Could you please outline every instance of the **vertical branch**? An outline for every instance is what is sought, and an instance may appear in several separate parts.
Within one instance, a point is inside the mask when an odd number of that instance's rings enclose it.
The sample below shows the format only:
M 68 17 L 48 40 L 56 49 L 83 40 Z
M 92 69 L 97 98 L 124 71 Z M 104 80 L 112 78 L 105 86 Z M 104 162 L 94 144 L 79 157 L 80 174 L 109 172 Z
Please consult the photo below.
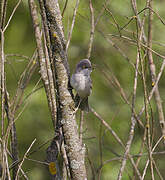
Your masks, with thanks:
M 54 127 L 55 130 L 56 128 L 56 124 L 58 124 L 56 115 L 57 117 L 56 103 L 55 94 L 54 92 L 56 83 L 55 70 L 55 66 L 53 62 L 53 57 L 51 47 L 51 43 L 49 31 L 48 23 L 45 10 L 44 4 L 43 0 L 39 0 L 40 7 L 42 20 L 43 25 L 45 41 L 44 40 L 45 45 L 45 49 L 46 62 L 48 77 L 50 89 L 50 93 L 52 106 L 52 111 L 51 109 L 53 121 Z
M 8 120 L 8 128 L 10 128 L 11 139 L 11 143 L 12 159 L 13 163 L 17 162 L 19 158 L 18 155 L 18 145 L 16 133 L 16 127 L 14 121 L 14 113 L 11 113 L 11 108 L 9 102 L 9 98 L 8 94 L 7 89 L 5 86 L 5 80 L 4 61 L 4 40 L 4 34 L 10 23 L 16 11 L 16 10 L 21 2 L 21 0 L 19 0 L 13 10 L 6 25 L 5 24 L 5 20 L 7 5 L 7 1 L 3 1 L 3 2 L 1 5 L 1 16 L 2 14 L 1 21 L 1 43 L 2 41 L 1 55 L 2 59 L 1 63 L 2 75 L 1 79 L 2 87 L 2 96 L 1 96 L 3 101 L 2 104 L 2 132 L 4 136 L 4 116 L 5 110 Z M 18 167 L 16 164 L 13 169 L 13 180 L 14 178 L 15 180 Z M 3 146 L 7 149 L 8 139 L 9 138 L 5 138 L 5 137 L 8 137 L 8 131 L 6 131 L 6 133 L 4 139 L 6 141 L 6 145 Z M 6 160 L 7 162 L 7 159 Z
M 148 150 L 149 153 L 150 163 L 152 178 L 153 179 L 154 179 L 153 170 L 152 158 L 151 147 L 152 149 L 151 144 L 151 139 L 150 124 L 150 118 L 148 110 L 149 102 L 148 104 L 148 99 L 147 88 L 145 75 L 144 68 L 144 62 L 141 58 L 140 64 L 141 62 L 142 76 L 143 86 L 144 92 L 144 96 L 145 112 L 146 124 L 147 134 Z
M 154 92 L 156 104 L 157 106 L 159 118 L 159 121 L 161 129 L 162 134 L 165 138 L 165 122 L 164 115 L 163 111 L 162 102 L 159 91 L 158 86 L 159 85 L 155 84 L 156 80 L 156 74 L 155 65 L 154 63 L 151 48 L 152 50 L 152 21 L 153 17 L 152 2 L 151 0 L 147 0 L 146 7 L 149 7 L 149 15 L 148 32 L 148 42 L 146 37 L 147 36 L 145 36 L 143 24 L 142 24 L 140 19 L 138 15 L 137 17 L 138 21 L 140 27 L 142 27 L 143 33 L 143 39 L 145 44 L 147 44 L 148 48 L 147 48 L 149 64 L 150 71 L 152 82 L 153 87 L 154 91 L 153 90 L 149 97 L 150 100 L 152 96 L 152 93 Z M 137 13 L 137 7 L 136 2 L 135 0 L 131 0 L 133 9 L 135 13 L 136 15 Z M 144 107 L 143 109 L 140 114 L 144 111 Z M 144 15 L 145 17 L 146 15 L 146 11 Z M 162 66 L 164 66 L 163 64 Z M 161 70 L 160 72 L 162 72 Z
M 135 10 L 136 20 L 137 36 L 137 52 L 136 63 L 135 70 L 134 85 L 133 90 L 132 105 L 131 122 L 131 126 L 129 136 L 126 147 L 126 149 L 123 160 L 121 166 L 118 176 L 118 180 L 120 180 L 122 178 L 122 174 L 124 170 L 126 163 L 127 157 L 129 153 L 133 139 L 134 135 L 134 131 L 136 123 L 135 114 L 134 116 L 135 108 L 136 92 L 137 88 L 138 72 L 139 63 L 141 59 L 141 48 L 140 43 L 142 39 L 143 35 L 143 22 L 141 25 L 140 21 L 141 22 L 138 15 L 137 16 L 137 12 Z M 138 27 L 138 23 L 140 23 L 140 30 Z M 133 5 L 133 7 L 135 6 L 134 1 L 132 1 Z M 141 179 L 141 176 L 140 177 Z
M 74 104 L 71 96 L 68 90 L 68 86 L 69 68 L 66 55 L 65 48 L 65 43 L 62 24 L 60 11 L 59 8 L 58 1 L 52 1 L 46 0 L 48 1 L 44 1 L 44 5 L 47 18 L 49 26 L 49 31 L 51 44 L 51 48 L 53 56 L 53 60 L 55 64 L 56 82 L 57 93 L 58 105 L 58 111 L 57 115 L 58 121 L 61 120 L 66 146 L 66 150 L 70 169 L 71 179 L 86 179 L 86 173 L 84 161 L 85 155 L 85 151 L 83 147 L 81 147 L 79 140 L 76 121 L 75 116 L 72 111 L 74 111 L 72 107 Z M 44 82 L 49 82 L 47 79 L 47 75 L 45 65 L 45 59 L 44 52 L 42 48 L 42 43 L 40 33 L 35 5 L 33 0 L 29 0 L 29 3 L 34 26 L 37 45 L 40 62 L 41 73 L 45 86 L 46 91 L 49 92 L 49 87 L 47 87 L 49 83 Z
M 0 10 L 1 10 L 0 15 L 0 29 L 1 37 L 0 35 L 1 40 L 0 53 L 1 58 L 0 67 L 0 73 L 2 74 L 0 74 L 1 96 L 1 135 L 3 138 L 4 132 L 4 125 L 5 109 L 5 100 L 4 102 L 5 98 L 5 69 L 4 65 L 5 61 L 4 48 L 4 33 L 3 29 L 5 24 L 6 11 L 7 7 L 7 1 L 3 0 L 0 5 L 1 5 Z
M 80 119 L 79 132 L 80 143 L 82 144 L 83 135 L 83 131 L 84 117 L 84 112 L 82 111 L 80 111 Z
M 144 25 L 143 23 L 145 23 L 141 21 L 140 16 L 135 16 L 137 17 L 138 25 L 140 28 L 143 34 L 142 36 L 145 43 L 147 40 L 147 39 L 145 35 L 144 28 L 143 24 Z M 131 0 L 131 4 L 135 15 L 139 14 L 138 13 L 136 0 Z M 147 1 L 148 1 L 149 0 L 147 0 Z
M 4 179 L 8 178 L 9 180 L 11 179 L 8 166 L 7 146 L 7 143 L 4 137 L 5 129 L 5 122 L 4 124 L 5 118 L 5 82 L 5 62 L 4 45 L 4 31 L 5 21 L 7 6 L 7 0 L 2 0 L 0 6 L 1 4 L 0 15 L 0 41 L 1 39 L 0 48 L 0 77 L 1 101 L 1 137 L 2 137 L 0 145 L 0 151 L 1 173 L 2 171 L 1 175 L 2 179 Z
M 102 142 L 103 144 L 102 139 L 102 131 L 103 127 L 101 122 L 100 124 L 99 137 L 99 156 L 100 160 L 99 158 L 100 162 L 100 167 L 103 166 L 103 146 Z M 98 171 L 98 179 L 100 180 L 101 178 L 101 173 L 102 169 L 101 167 Z
M 90 38 L 88 46 L 87 59 L 89 59 L 91 55 L 93 41 L 94 39 L 95 24 L 94 20 L 95 22 L 94 17 L 94 11 L 92 3 L 92 0 L 89 0 L 89 4 L 91 16 L 91 27 Z
M 146 126 L 147 134 L 148 150 L 150 162 L 150 165 L 151 169 L 152 179 L 154 179 L 153 171 L 152 156 L 151 149 L 152 151 L 151 139 L 150 124 L 150 118 L 148 110 L 149 104 L 149 99 L 147 91 L 146 79 L 145 75 L 144 64 L 145 54 L 143 59 L 142 59 L 140 51 L 140 44 L 138 39 L 138 46 L 140 58 L 140 62 L 142 74 L 143 89 L 144 91 L 144 100 L 145 110 Z
M 5 61 L 4 50 L 4 33 L 2 29 L 1 30 L 1 48 L 0 46 L 1 54 L 1 136 L 5 135 L 4 134 L 4 127 L 5 111 L 5 100 L 4 102 L 5 96 L 5 69 L 4 65 Z
M 69 164 L 66 152 L 64 145 L 65 147 L 64 142 L 63 142 L 61 146 L 61 151 L 63 159 L 63 171 L 62 175 L 64 180 L 71 179 L 69 168 Z
M 0 83 L 1 87 L 1 137 L 5 136 L 4 135 L 4 131 L 5 127 L 4 129 L 5 113 L 5 100 L 4 102 L 5 96 L 5 81 L 4 64 L 5 61 L 4 56 L 4 34 L 1 28 L 0 30 L 1 30 L 0 34 L 1 32 L 1 44 L 0 49 L 1 53 L 0 51 L 1 59 L 0 73 L 1 79 L 0 77 L 1 81 Z M 5 140 L 2 139 L 1 146 L 1 157 L 0 157 L 2 164 L 1 163 L 2 167 L 2 178 L 5 178 L 6 176 L 6 169 L 7 171 L 6 162 L 7 161 L 6 158 L 8 158 L 4 155 L 7 154 L 6 149 L 6 145 Z
M 52 116 L 56 117 L 57 116 L 58 116 L 56 111 L 57 111 L 55 102 L 57 101 L 57 105 L 58 103 L 58 98 L 55 99 L 55 94 L 53 93 L 55 90 L 54 91 L 54 87 L 56 84 L 56 78 L 55 63 L 53 62 L 53 58 L 51 46 L 50 34 L 48 24 L 49 24 L 47 20 L 45 8 L 43 0 L 39 0 L 40 9 L 41 11 L 42 21 L 44 29 L 45 51 L 46 59 L 50 59 L 50 64 L 48 61 L 47 65 L 49 65 L 49 70 L 51 66 L 51 69 L 53 73 L 53 80 L 51 84 L 50 84 L 52 92 L 51 92 L 52 96 L 52 102 L 53 109 Z M 63 169 L 65 173 L 67 172 L 66 176 L 67 174 L 70 178 L 68 170 L 68 160 L 66 156 L 66 153 L 63 145 L 62 147 L 61 144 L 62 134 L 61 123 L 59 119 L 60 118 L 55 118 L 56 120 L 56 125 L 54 121 L 53 125 L 54 124 L 55 135 L 56 137 L 56 143 L 54 139 L 52 142 L 52 144 L 58 143 L 59 147 L 61 146 L 61 150 L 64 161 L 63 165 Z M 57 144 L 49 147 L 49 151 L 47 151 L 47 161 L 51 163 L 52 163 L 51 160 L 55 159 L 51 157 L 53 156 L 53 153 L 49 153 L 51 152 L 58 151 L 60 150 L 56 148 L 57 146 Z M 56 159 L 54 162 L 58 168 L 58 163 Z M 57 177 L 58 176 L 60 179 L 61 177 L 58 171 Z M 55 177 L 51 175 L 52 180 Z M 48 71 L 49 73 L 51 72 L 49 71 Z M 56 149 L 53 149 L 54 148 Z
M 12 155 L 13 163 L 15 163 L 19 160 L 18 153 L 18 144 L 16 132 L 16 127 L 14 122 L 14 118 L 10 118 L 10 122 L 12 122 L 11 131 L 11 141 Z M 16 177 L 16 175 L 18 168 L 17 164 L 15 167 L 14 165 L 13 172 L 13 179 L 17 178 Z
M 36 6 L 34 0 L 29 0 L 29 4 L 35 33 L 37 47 L 39 59 L 41 74 L 42 79 L 44 84 L 45 90 L 47 97 L 49 107 L 51 114 L 52 120 L 54 127 L 55 130 L 56 128 L 56 108 L 55 89 L 54 84 L 53 75 L 51 67 L 50 59 L 52 56 L 51 57 L 49 38 L 48 32 L 45 20 L 47 20 L 44 18 L 46 18 L 42 10 L 42 16 L 44 24 L 45 40 L 45 49 L 43 49 L 42 40 L 39 26 L 39 22 L 37 14 Z M 51 179 L 55 179 L 57 178 L 61 179 L 58 161 L 57 160 L 58 154 L 58 150 L 56 142 L 56 139 L 54 139 L 49 147 L 47 151 L 47 160 L 49 163 L 49 170 L 51 177 Z M 40 5 L 42 5 L 41 2 L 40 0 Z M 56 171 L 55 169 L 57 169 L 57 173 Z M 42 7 L 44 6 L 39 6 Z M 46 45 L 47 43 L 47 47 Z
M 122 174 L 124 170 L 126 163 L 127 158 L 130 150 L 134 135 L 134 131 L 136 123 L 136 120 L 134 114 L 135 108 L 136 92 L 137 88 L 138 72 L 139 62 L 140 54 L 139 56 L 139 52 L 137 49 L 137 53 L 136 64 L 135 69 L 134 84 L 133 90 L 132 105 L 131 121 L 131 129 L 130 127 L 129 137 L 126 145 L 124 157 L 122 162 L 118 176 L 118 180 L 120 180 L 122 178 Z M 139 40 L 141 39 L 139 38 L 138 38 Z
M 152 50 L 152 30 L 153 24 L 152 26 L 153 17 L 152 4 L 152 0 L 150 0 L 149 3 L 149 8 L 150 6 L 149 12 L 149 16 L 148 33 L 148 56 L 150 72 L 152 83 L 154 85 L 155 85 L 156 77 L 156 70 L 153 58 L 151 48 Z M 155 99 L 158 111 L 160 127 L 161 127 L 162 134 L 165 138 L 165 122 L 163 109 L 162 105 L 162 101 L 160 95 L 158 87 L 158 86 L 157 84 L 155 91 L 154 96 L 155 94 Z M 165 144 L 165 139 L 164 142 Z
M 31 12 L 32 19 L 33 21 L 33 25 L 34 27 L 36 40 L 38 53 L 40 66 L 41 71 L 41 75 L 44 85 L 48 101 L 48 106 L 49 104 L 50 111 L 52 115 L 53 124 L 55 125 L 56 115 L 56 104 L 54 90 L 53 78 L 52 71 L 51 72 L 50 66 L 49 57 L 46 55 L 44 53 L 41 36 L 39 25 L 38 17 L 37 15 L 36 6 L 33 0 L 29 0 L 29 4 Z
M 66 151 L 68 159 L 70 172 L 71 176 L 71 179 L 75 180 L 80 179 L 85 179 L 86 177 L 86 172 L 84 159 L 85 157 L 85 148 L 81 146 L 79 139 L 78 131 L 76 122 L 75 115 L 73 112 L 73 109 L 74 103 L 72 99 L 71 95 L 68 89 L 69 73 L 69 68 L 67 59 L 63 29 L 61 18 L 62 18 L 61 15 L 58 2 L 57 0 L 53 1 L 49 0 L 45 0 L 44 2 L 48 23 L 49 25 L 51 44 L 53 54 L 53 58 L 55 65 L 56 80 L 57 96 L 56 96 L 58 100 L 59 104 L 58 105 L 58 121 L 60 120 L 62 126 Z
M 0 14 L 0 28 L 3 29 L 5 25 L 6 13 L 7 8 L 7 4 L 8 0 L 3 0 L 1 1 Z
M 152 48 L 152 27 L 153 13 L 150 9 L 149 11 L 149 16 L 148 33 L 148 48 L 149 46 L 148 53 L 149 65 L 150 71 L 152 82 L 153 83 L 155 83 L 156 77 L 155 65 L 154 65 L 152 53 L 149 49 Z M 159 120 L 164 122 L 163 108 L 162 107 L 161 100 L 158 88 L 158 85 L 155 91 L 155 97 L 158 109 L 159 115 Z M 147 122 L 148 126 L 148 128 L 147 126 L 148 132 L 148 142 L 150 165 L 151 172 L 152 178 L 153 180 L 155 179 L 154 176 L 153 167 L 153 163 L 151 151 L 152 151 L 150 135 L 150 130 L 149 121 L 148 124 Z M 149 7 L 152 8 L 152 0 L 149 0 Z M 165 124 L 161 124 L 164 125 L 165 125 Z M 161 127 L 163 127 L 162 125 Z M 165 129 L 165 126 L 164 127 Z

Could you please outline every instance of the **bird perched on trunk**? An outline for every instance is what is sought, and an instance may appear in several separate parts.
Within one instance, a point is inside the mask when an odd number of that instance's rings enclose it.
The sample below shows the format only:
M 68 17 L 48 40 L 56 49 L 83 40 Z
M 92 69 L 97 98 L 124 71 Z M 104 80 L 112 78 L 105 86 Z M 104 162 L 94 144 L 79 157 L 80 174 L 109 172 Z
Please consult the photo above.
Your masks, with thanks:
M 92 71 L 92 69 L 91 62 L 87 59 L 82 59 L 76 66 L 75 73 L 72 75 L 71 80 L 70 82 L 72 87 L 76 90 L 77 94 L 75 98 L 75 106 L 83 111 L 89 112 L 88 96 L 91 94 L 92 90 L 92 81 L 90 75 Z

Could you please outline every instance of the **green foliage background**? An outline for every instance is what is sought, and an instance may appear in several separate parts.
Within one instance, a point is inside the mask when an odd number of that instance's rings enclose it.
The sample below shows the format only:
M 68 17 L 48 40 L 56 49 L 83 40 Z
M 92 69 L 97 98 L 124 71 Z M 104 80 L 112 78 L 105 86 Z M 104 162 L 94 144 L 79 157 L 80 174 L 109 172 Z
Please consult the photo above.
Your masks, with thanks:
M 91 62 L 96 65 L 96 69 L 92 72 L 93 88 L 93 92 L 89 99 L 90 104 L 111 126 L 125 144 L 127 140 L 130 125 L 131 109 L 123 100 L 118 89 L 114 88 L 112 84 L 106 80 L 103 74 L 99 69 L 105 70 L 110 69 L 118 79 L 130 101 L 133 89 L 134 69 L 118 51 L 106 40 L 108 38 L 119 47 L 130 59 L 134 64 L 136 60 L 136 47 L 125 41 L 112 35 L 119 35 L 118 31 L 109 13 L 105 11 L 102 16 L 96 28 L 91 58 Z M 44 87 L 33 94 L 28 100 L 28 105 L 16 123 L 18 142 L 20 157 L 22 157 L 33 140 L 38 139 L 32 149 L 36 148 L 41 144 L 53 137 L 54 133 L 44 89 Z M 19 54 L 31 57 L 36 48 L 32 23 L 28 6 L 28 2 L 24 0 L 18 8 L 5 35 L 5 54 Z M 124 151 L 114 138 L 103 126 L 100 132 L 100 121 L 91 113 L 85 114 L 84 135 L 84 142 L 87 146 L 90 159 L 94 163 L 94 167 L 98 168 L 100 164 L 99 143 L 99 135 L 101 132 L 103 161 L 116 157 L 116 155 L 123 155 Z M 78 61 L 86 57 L 90 33 L 90 13 L 88 0 L 81 0 L 80 3 L 71 41 L 68 51 L 68 57 L 71 73 L 72 73 L 75 66 Z M 13 57 L 7 57 L 5 67 L 6 68 L 7 86 L 11 99 L 16 91 L 18 79 L 29 61 L 22 58 Z M 131 7 L 131 2 L 128 0 L 110 0 L 108 5 L 116 20 L 121 27 L 125 25 L 134 14 Z M 153 49 L 164 56 L 165 36 L 165 27 L 154 14 L 153 29 Z M 24 163 L 23 168 L 31 180 L 43 180 L 50 179 L 44 165 L 26 160 Z M 116 179 L 120 165 L 119 161 L 112 161 L 103 166 L 101 180 Z M 71 23 L 73 11 L 75 4 L 75 0 L 69 1 L 63 19 L 64 29 L 66 39 Z M 142 130 L 136 127 L 134 141 L 131 150 L 132 155 L 139 153 L 140 144 L 143 134 Z M 157 110 L 154 101 L 151 104 L 155 126 L 155 143 L 160 136 L 160 127 L 158 121 Z M 136 104 L 137 113 L 143 105 L 143 97 L 142 82 L 139 77 Z M 153 3 L 154 10 L 158 12 L 161 17 L 165 18 L 165 1 L 161 0 L 157 0 Z M 32 90 L 39 79 L 39 69 L 33 75 L 29 85 L 25 92 L 25 98 Z M 45 151 L 49 143 L 31 156 L 32 159 L 44 161 L 46 157 Z M 96 18 L 101 11 L 104 0 L 95 1 L 93 3 Z M 165 95 L 164 97 L 165 86 L 164 73 L 159 83 L 160 92 L 164 106 Z M 165 178 L 164 165 L 164 155 L 159 156 L 155 156 L 155 160 L 160 162 L 158 164 L 161 172 Z M 128 161 L 123 179 L 128 179 L 133 173 L 131 164 Z M 9 0 L 7 15 L 7 20 L 17 2 Z M 163 59 L 154 55 L 154 61 L 159 72 L 159 69 Z M 126 27 L 131 31 L 137 30 L 134 20 Z M 145 5 L 145 1 L 138 0 L 138 11 L 142 10 Z M 147 157 L 146 155 L 141 163 L 140 170 L 143 170 Z M 128 32 L 122 31 L 123 35 L 133 38 L 133 34 Z M 87 160 L 89 178 L 91 180 L 91 174 L 90 167 Z M 148 75 L 148 89 L 151 90 L 151 81 Z M 65 1 L 60 0 L 60 5 L 62 11 Z M 163 150 L 163 144 L 157 150 Z M 76 118 L 79 122 L 79 113 Z M 147 179 L 150 179 L 149 170 Z M 107 37 L 103 38 L 102 32 Z M 157 43 L 163 43 L 162 47 Z M 104 61 L 108 66 L 103 65 Z M 110 70 L 108 75 L 111 77 Z M 147 74 L 149 73 L 146 66 Z M 143 13 L 139 16 L 143 17 Z M 147 33 L 147 26 L 145 32 Z

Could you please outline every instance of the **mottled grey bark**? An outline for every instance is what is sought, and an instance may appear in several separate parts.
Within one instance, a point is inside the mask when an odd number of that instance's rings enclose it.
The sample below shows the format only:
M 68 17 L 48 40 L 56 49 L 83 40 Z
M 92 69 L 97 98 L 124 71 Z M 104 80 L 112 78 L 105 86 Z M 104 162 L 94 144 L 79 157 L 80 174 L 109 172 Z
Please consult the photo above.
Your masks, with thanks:
M 39 0 L 41 10 L 42 20 L 44 27 L 45 47 L 45 52 L 42 48 L 42 41 L 38 22 L 37 15 L 35 8 L 34 0 L 29 0 L 31 12 L 37 45 L 39 57 L 41 72 L 41 76 L 43 80 L 45 87 L 50 108 L 53 108 L 51 103 L 52 99 L 48 92 L 52 93 L 51 89 L 55 88 L 54 89 L 54 92 L 56 92 L 56 97 L 57 107 L 56 105 L 57 112 L 55 128 L 55 136 L 60 136 L 56 132 L 61 132 L 59 129 L 62 127 L 62 133 L 64 137 L 64 145 L 68 161 L 71 179 L 76 180 L 82 180 L 87 179 L 86 175 L 85 162 L 85 148 L 80 142 L 78 133 L 78 129 L 74 112 L 74 103 L 69 82 L 70 73 L 67 58 L 63 29 L 60 10 L 59 5 L 57 0 Z M 56 144 L 55 146 L 50 146 L 49 150 L 47 153 L 53 157 L 51 152 L 55 149 L 57 150 Z M 49 87 L 50 82 L 49 79 L 53 79 L 54 75 L 54 86 L 53 88 Z M 57 163 L 57 153 L 55 159 L 52 159 L 53 162 Z M 50 66 L 44 66 L 46 65 L 50 62 Z M 50 72 L 45 70 L 49 68 Z M 50 76 L 51 72 L 55 73 Z M 46 60 L 49 59 L 49 61 Z
M 47 47 L 43 48 L 43 43 L 39 25 L 39 21 L 35 3 L 34 0 L 29 0 L 29 5 L 33 22 L 33 26 L 34 28 L 36 41 L 38 54 L 40 67 L 40 71 L 45 90 L 47 97 L 49 107 L 51 114 L 52 121 L 53 123 L 54 129 L 56 129 L 56 108 L 55 89 L 54 84 L 53 75 L 50 63 L 50 59 L 49 57 Z M 47 168 L 49 169 L 50 175 L 51 180 L 61 180 L 60 175 L 59 167 L 57 159 L 58 157 L 58 150 L 56 142 L 56 141 L 55 137 L 54 139 L 49 147 L 47 151 L 47 160 L 48 166 Z
M 57 0 L 52 1 L 50 0 L 44 0 L 44 4 L 46 12 L 49 27 L 52 52 L 53 56 L 53 62 L 55 65 L 56 80 L 56 84 L 58 103 L 58 121 L 60 120 L 62 127 L 64 137 L 65 147 L 69 164 L 70 173 L 71 175 L 71 179 L 76 180 L 86 179 L 85 158 L 85 149 L 79 140 L 78 129 L 74 112 L 74 103 L 70 92 L 68 89 L 69 73 L 69 69 L 66 52 L 65 42 L 62 23 L 60 10 L 59 5 Z

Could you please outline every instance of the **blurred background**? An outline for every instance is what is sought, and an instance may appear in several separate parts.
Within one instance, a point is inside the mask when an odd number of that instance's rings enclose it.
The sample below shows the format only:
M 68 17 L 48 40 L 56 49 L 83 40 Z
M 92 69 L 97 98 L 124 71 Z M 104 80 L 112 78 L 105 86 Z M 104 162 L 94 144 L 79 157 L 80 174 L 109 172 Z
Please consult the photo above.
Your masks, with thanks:
M 116 77 L 124 91 L 127 98 L 131 103 L 133 89 L 134 77 L 134 67 L 130 64 L 135 64 L 136 60 L 136 46 L 134 43 L 119 37 L 119 32 L 111 15 L 108 11 L 104 10 L 96 26 L 91 56 L 90 60 L 96 67 L 92 73 L 93 89 L 92 94 L 89 99 L 90 105 L 112 128 L 123 142 L 125 145 L 128 137 L 131 121 L 131 108 L 125 102 L 121 96 L 119 88 L 115 86 L 113 77 Z M 16 92 L 19 78 L 28 63 L 28 59 L 32 57 L 36 47 L 29 8 L 27 0 L 23 0 L 16 12 L 5 34 L 5 48 L 6 62 L 5 66 L 6 70 L 7 86 L 11 100 Z M 24 100 L 27 104 L 25 109 L 21 107 L 19 112 L 23 111 L 20 117 L 16 120 L 16 124 L 19 152 L 21 158 L 36 137 L 36 141 L 32 148 L 32 151 L 42 144 L 46 142 L 54 136 L 54 132 L 45 94 L 44 88 L 41 88 L 27 98 L 40 78 L 38 68 L 33 75 L 25 91 Z M 105 127 L 101 125 L 100 121 L 91 113 L 85 114 L 84 131 L 83 138 L 88 150 L 88 157 L 86 161 L 89 180 L 92 179 L 92 173 L 88 159 L 92 162 L 93 167 L 96 171 L 102 163 L 113 158 L 123 156 L 124 150 L 118 143 L 109 131 Z M 91 27 L 91 18 L 88 0 L 80 0 L 80 2 L 70 45 L 68 49 L 68 58 L 71 74 L 78 61 L 86 57 L 87 53 Z M 107 2 L 106 7 L 110 10 L 119 26 L 123 27 L 130 19 L 134 15 L 130 0 L 111 0 Z M 162 55 L 165 55 L 165 27 L 157 16 L 154 14 L 153 27 L 153 49 Z M 24 160 L 23 168 L 30 180 L 45 180 L 50 178 L 44 165 L 30 160 Z M 120 161 L 109 161 L 102 168 L 100 179 L 104 180 L 111 179 L 116 179 L 121 165 Z M 68 1 L 68 3 L 63 18 L 65 37 L 67 39 L 72 20 L 73 12 L 76 0 Z M 154 126 L 154 130 L 153 145 L 160 138 L 161 134 L 157 110 L 154 99 L 151 99 L 151 114 Z M 144 131 L 136 125 L 134 138 L 130 153 L 135 155 L 139 153 Z M 139 76 L 135 109 L 138 114 L 144 103 L 144 93 L 141 79 Z M 136 27 L 136 23 L 133 19 L 125 29 L 121 32 L 123 36 L 135 39 Z M 153 2 L 153 9 L 159 14 L 162 19 L 165 17 L 165 0 L 157 0 Z M 44 161 L 46 157 L 45 149 L 49 146 L 49 142 L 36 152 L 29 157 L 39 161 Z M 165 155 L 155 155 L 154 159 L 163 177 L 165 177 L 164 166 Z M 101 11 L 106 1 L 100 0 L 98 1 L 92 1 L 96 20 Z M 127 160 L 126 171 L 124 171 L 123 180 L 131 179 L 134 172 L 131 164 Z M 164 94 L 165 90 L 164 72 L 159 82 L 159 87 L 164 109 L 164 103 L 165 98 Z M 156 71 L 159 72 L 163 59 L 153 54 L 154 62 L 156 66 Z M 145 69 L 147 80 L 147 86 L 149 92 L 152 87 L 147 62 Z M 7 14 L 7 20 L 17 2 L 9 0 Z M 140 171 L 143 172 L 148 157 L 143 155 L 139 167 Z M 138 11 L 142 10 L 145 6 L 146 2 L 142 0 L 137 1 Z M 160 143 L 155 151 L 164 151 L 164 146 Z M 63 10 L 65 2 L 64 0 L 59 0 L 61 11 Z M 150 170 L 147 171 L 146 179 L 151 179 L 150 174 Z M 148 16 L 146 19 L 145 31 L 147 36 L 147 26 Z M 144 113 L 141 117 L 141 121 L 145 124 Z M 78 111 L 77 116 L 77 121 L 79 124 L 80 115 Z M 15 55 L 24 55 L 29 58 L 20 57 Z M 159 179 L 155 172 L 155 180 Z M 140 13 L 140 17 L 143 17 L 144 13 Z M 42 86 L 42 82 L 40 82 L 38 87 Z M 147 152 L 146 148 L 143 153 Z

